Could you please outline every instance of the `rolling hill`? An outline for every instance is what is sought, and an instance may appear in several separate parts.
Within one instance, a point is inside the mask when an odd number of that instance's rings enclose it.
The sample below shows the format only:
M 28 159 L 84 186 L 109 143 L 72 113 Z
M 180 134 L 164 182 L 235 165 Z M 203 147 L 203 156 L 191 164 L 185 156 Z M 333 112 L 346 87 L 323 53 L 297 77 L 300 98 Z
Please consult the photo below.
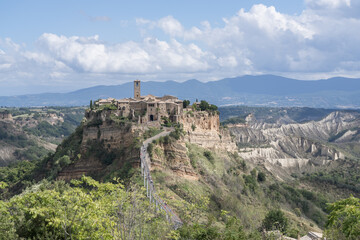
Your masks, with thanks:
M 177 96 L 181 99 L 189 99 L 194 102 L 197 99 L 205 99 L 220 106 L 229 105 L 272 106 L 277 107 L 284 106 L 334 108 L 360 108 L 360 79 L 341 78 L 339 77 L 325 80 L 307 81 L 298 80 L 271 75 L 263 75 L 259 76 L 245 76 L 233 78 L 228 78 L 217 81 L 203 83 L 197 80 L 189 80 L 181 83 L 173 81 L 161 82 L 142 82 L 142 95 L 150 94 L 161 96 L 168 94 Z M 26 95 L 0 97 L 0 105 L 9 107 L 50 106 L 76 106 L 87 105 L 91 99 L 93 100 L 110 97 L 118 98 L 131 97 L 133 92 L 132 82 L 120 85 L 106 86 L 98 86 L 82 89 L 67 93 L 49 93 Z

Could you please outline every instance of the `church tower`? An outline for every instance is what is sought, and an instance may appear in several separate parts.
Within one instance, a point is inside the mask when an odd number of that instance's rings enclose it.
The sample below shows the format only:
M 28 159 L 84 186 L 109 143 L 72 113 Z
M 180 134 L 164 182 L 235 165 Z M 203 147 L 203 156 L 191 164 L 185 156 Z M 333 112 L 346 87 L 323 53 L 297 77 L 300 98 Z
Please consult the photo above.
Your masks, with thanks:
M 140 80 L 135 80 L 134 83 L 134 99 L 139 100 L 141 96 L 140 85 Z

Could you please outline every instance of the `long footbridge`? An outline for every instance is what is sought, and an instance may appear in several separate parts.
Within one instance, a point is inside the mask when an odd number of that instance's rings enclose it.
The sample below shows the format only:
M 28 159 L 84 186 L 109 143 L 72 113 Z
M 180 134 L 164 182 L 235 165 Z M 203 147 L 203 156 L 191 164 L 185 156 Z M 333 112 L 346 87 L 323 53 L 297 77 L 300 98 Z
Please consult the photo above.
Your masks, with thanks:
M 164 211 L 166 215 L 167 220 L 173 225 L 174 229 L 177 229 L 182 226 L 183 222 L 181 220 L 171 208 L 167 205 L 165 201 L 164 202 L 158 194 L 157 196 L 156 190 L 154 186 L 154 183 L 151 177 L 150 166 L 151 163 L 149 154 L 147 150 L 149 143 L 161 137 L 169 135 L 174 129 L 169 128 L 164 131 L 144 141 L 142 146 L 140 150 L 141 168 L 141 172 L 143 177 L 144 183 L 144 187 L 146 187 L 146 192 L 151 204 L 152 203 L 155 204 L 156 209 Z

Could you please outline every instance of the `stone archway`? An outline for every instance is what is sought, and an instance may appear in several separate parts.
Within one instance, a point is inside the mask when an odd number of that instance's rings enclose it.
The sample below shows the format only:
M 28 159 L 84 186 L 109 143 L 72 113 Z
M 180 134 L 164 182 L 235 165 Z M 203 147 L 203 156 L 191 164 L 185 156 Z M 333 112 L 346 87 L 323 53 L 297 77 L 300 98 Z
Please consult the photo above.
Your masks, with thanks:
M 152 115 L 150 115 L 150 121 L 154 121 L 154 116 Z

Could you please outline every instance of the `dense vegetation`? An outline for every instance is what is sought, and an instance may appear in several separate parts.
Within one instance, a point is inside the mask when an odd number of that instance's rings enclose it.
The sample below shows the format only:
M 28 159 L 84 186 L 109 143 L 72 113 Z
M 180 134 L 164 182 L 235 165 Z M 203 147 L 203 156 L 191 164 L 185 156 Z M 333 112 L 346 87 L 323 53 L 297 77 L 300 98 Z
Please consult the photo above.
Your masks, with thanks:
M 150 205 L 142 190 L 136 187 L 125 189 L 121 183 L 100 183 L 88 177 L 84 177 L 80 180 L 74 180 L 69 184 L 62 182 L 52 182 L 43 181 L 29 188 L 22 194 L 14 197 L 8 201 L 0 201 L 0 239 L 17 239 L 21 238 L 32 239 L 164 239 L 172 235 L 170 225 L 160 211 L 156 211 L 154 207 Z
M 329 213 L 326 232 L 326 237 L 329 239 L 337 239 L 341 240 L 345 239 L 352 240 L 360 239 L 360 199 L 352 197 L 348 197 L 350 198 L 340 200 L 332 204 L 330 204 L 328 208 L 330 213 Z
M 310 181 L 316 183 L 328 184 L 336 186 L 338 188 L 351 191 L 359 196 L 360 196 L 360 176 L 359 169 L 360 167 L 358 161 L 351 161 L 352 164 L 349 167 L 346 163 L 345 165 L 334 169 L 325 169 L 312 173 L 305 173 L 302 179 Z
M 210 104 L 206 101 L 205 100 L 201 100 L 200 103 L 193 103 L 192 108 L 195 110 L 202 111 L 206 111 L 210 113 L 214 113 L 218 114 L 219 113 L 218 111 L 218 107 L 216 105 Z
M 68 138 L 64 139 L 60 145 L 59 144 L 57 148 L 55 153 L 48 155 L 48 157 L 43 160 L 43 165 L 50 166 L 50 170 L 48 174 L 51 179 L 55 178 L 60 170 L 66 166 L 77 160 L 81 157 L 80 151 L 80 147 L 82 140 L 83 126 L 79 126 Z
M 55 137 L 59 138 L 70 135 L 75 129 L 75 126 L 67 122 L 62 123 L 58 125 L 52 125 L 50 124 L 46 121 L 41 121 L 37 126 L 30 128 L 23 127 L 25 131 L 36 136 L 43 137 Z

